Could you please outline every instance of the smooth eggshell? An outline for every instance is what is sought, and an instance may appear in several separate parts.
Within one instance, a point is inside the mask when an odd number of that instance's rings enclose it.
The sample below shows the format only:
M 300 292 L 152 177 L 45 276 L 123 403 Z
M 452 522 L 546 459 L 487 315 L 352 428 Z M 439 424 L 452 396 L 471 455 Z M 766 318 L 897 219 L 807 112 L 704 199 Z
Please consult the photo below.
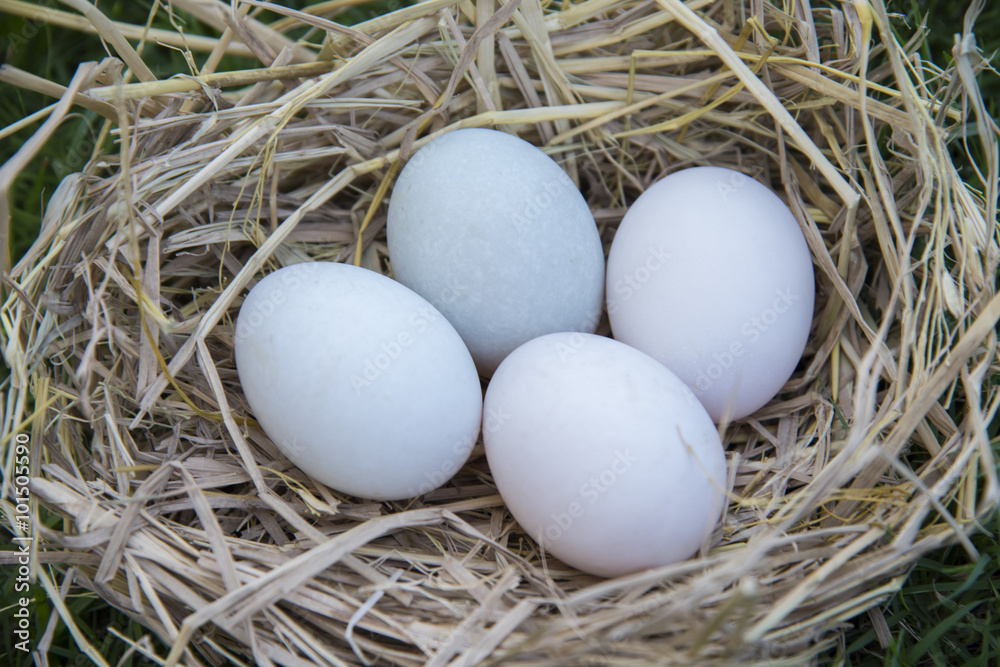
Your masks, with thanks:
M 271 273 L 254 286 L 241 307 L 236 326 L 235 355 L 241 386 L 254 415 L 270 438 L 289 459 L 310 476 L 338 491 L 365 498 L 381 500 L 415 497 L 443 484 L 463 465 L 477 439 L 481 422 L 482 388 L 473 361 L 457 332 L 436 309 L 404 286 L 380 274 L 350 265 L 319 262 L 293 265 Z
M 614 337 L 645 352 L 666 365 L 692 389 L 715 420 L 743 418 L 757 410 L 778 393 L 793 373 L 806 345 L 813 314 L 815 283 L 810 252 L 796 219 L 782 201 L 767 187 L 737 171 L 715 167 L 697 167 L 673 173 L 651 186 L 630 206 L 611 245 L 607 275 L 607 304 Z
M 482 375 L 489 376 L 505 356 L 520 344 L 541 335 L 559 331 L 595 331 L 603 306 L 604 276 L 603 247 L 590 209 L 570 178 L 556 162 L 529 143 L 505 132 L 482 129 L 460 129 L 435 138 L 412 157 L 396 181 L 388 207 L 387 238 L 394 277 L 438 307 L 463 337 Z
M 726 475 L 724 452 L 715 425 L 693 394 L 678 378 L 651 357 L 612 339 L 587 334 L 563 333 L 543 336 L 519 347 L 502 363 L 487 388 L 484 412 L 484 443 L 490 469 L 502 498 L 521 527 L 550 553 L 580 570 L 607 578 L 680 561 L 693 555 L 708 540 L 722 513 Z

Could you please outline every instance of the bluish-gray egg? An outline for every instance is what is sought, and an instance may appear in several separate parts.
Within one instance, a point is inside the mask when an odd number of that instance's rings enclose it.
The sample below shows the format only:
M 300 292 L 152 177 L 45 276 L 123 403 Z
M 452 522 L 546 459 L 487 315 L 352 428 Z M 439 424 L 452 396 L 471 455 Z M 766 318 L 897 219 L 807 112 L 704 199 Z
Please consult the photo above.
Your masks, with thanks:
M 483 129 L 461 129 L 438 137 L 419 150 L 403 169 L 393 189 L 389 205 L 387 230 L 390 259 L 395 278 L 428 300 L 445 315 L 465 341 L 481 375 L 490 376 L 505 357 L 519 345 L 541 335 L 558 332 L 594 332 L 602 313 L 605 269 L 603 247 L 591 211 L 577 187 L 558 163 L 532 144 L 505 132 Z

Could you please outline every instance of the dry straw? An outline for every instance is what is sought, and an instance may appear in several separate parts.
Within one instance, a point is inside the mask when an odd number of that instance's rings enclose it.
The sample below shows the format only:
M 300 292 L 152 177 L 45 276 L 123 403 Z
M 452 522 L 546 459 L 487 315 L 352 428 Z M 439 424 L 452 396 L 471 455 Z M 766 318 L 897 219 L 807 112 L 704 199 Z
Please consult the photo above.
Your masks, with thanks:
M 356 0 L 322 1 L 305 14 L 261 1 L 173 0 L 172 9 L 190 13 L 218 32 L 209 37 L 114 23 L 86 0 L 63 1 L 63 8 L 0 0 L 0 10 L 99 34 L 116 57 L 82 66 L 66 88 L 5 67 L 0 78 L 60 99 L 17 126 L 45 122 L 0 172 L 0 233 L 7 234 L 6 193 L 15 177 L 76 104 L 101 114 L 116 152 L 95 151 L 81 172 L 66 177 L 49 202 L 38 241 L 16 265 L 4 264 L 3 351 L 11 372 L 3 398 L 3 508 L 12 517 L 12 433 L 31 434 L 34 573 L 88 656 L 104 661 L 77 629 L 63 601 L 71 583 L 91 589 L 171 644 L 167 664 L 215 664 L 224 658 L 267 665 L 396 665 L 801 664 L 835 643 L 848 623 L 880 623 L 877 605 L 898 589 L 910 565 L 930 551 L 959 541 L 975 557 L 968 536 L 997 504 L 999 484 L 986 426 L 997 413 L 997 128 L 986 113 L 974 78 L 983 65 L 971 32 L 975 5 L 946 72 L 920 59 L 920 38 L 906 45 L 895 40 L 883 0 L 831 3 L 716 0 L 586 0 L 579 2 L 428 0 L 347 28 L 335 19 Z M 307 261 L 354 261 L 387 273 L 384 197 L 399 166 L 429 138 L 459 127 L 495 127 L 532 141 L 558 160 L 585 193 L 607 245 L 629 202 L 664 173 L 702 163 L 736 168 L 770 185 L 791 205 L 813 252 L 818 278 L 817 313 L 803 363 L 780 397 L 751 418 L 725 427 L 732 495 L 724 522 L 696 559 L 613 581 L 584 576 L 543 555 L 510 518 L 493 485 L 480 448 L 451 484 L 411 502 L 373 504 L 326 489 L 289 464 L 251 418 L 233 367 L 233 323 L 242 299 L 255 280 L 277 267 Z M 167 78 L 146 66 L 141 55 L 154 42 L 185 50 L 196 70 Z M 960 174 L 949 155 L 949 144 L 981 145 L 985 172 Z M 255 56 L 262 66 L 248 71 L 216 72 L 223 55 Z

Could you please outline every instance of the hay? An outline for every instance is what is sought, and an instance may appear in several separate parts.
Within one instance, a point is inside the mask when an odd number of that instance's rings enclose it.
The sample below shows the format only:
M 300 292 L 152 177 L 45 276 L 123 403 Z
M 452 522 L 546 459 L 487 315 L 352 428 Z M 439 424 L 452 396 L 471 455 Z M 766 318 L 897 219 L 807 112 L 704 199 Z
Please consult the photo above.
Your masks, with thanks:
M 115 24 L 83 0 L 65 3 L 87 16 L 0 0 L 0 9 L 99 33 L 133 69 L 123 77 L 120 60 L 82 66 L 70 86 L 57 89 L 5 68 L 3 79 L 60 96 L 32 141 L 0 170 L 0 196 L 75 103 L 102 114 L 120 152 L 94 155 L 81 173 L 66 177 L 50 200 L 38 241 L 10 271 L 2 317 L 4 355 L 12 373 L 5 387 L 3 508 L 11 518 L 12 434 L 31 433 L 34 571 L 84 651 L 102 665 L 62 602 L 71 583 L 89 588 L 173 645 L 167 664 L 205 664 L 248 656 L 263 665 L 682 664 L 802 664 L 835 643 L 852 620 L 895 593 L 916 558 L 958 541 L 975 557 L 969 535 L 998 502 L 998 483 L 987 428 L 997 409 L 997 138 L 974 81 L 982 62 L 967 24 L 952 70 L 939 71 L 893 37 L 883 0 L 812 8 L 809 3 L 613 0 L 556 3 L 431 0 L 347 28 L 334 20 L 353 0 L 320 3 L 304 14 L 255 0 L 230 6 L 208 0 L 173 0 L 223 34 L 207 37 Z M 447 486 L 408 502 L 372 504 L 325 489 L 288 463 L 252 420 L 233 366 L 233 325 L 242 297 L 265 272 L 300 261 L 353 261 L 388 273 L 384 198 L 399 165 L 430 138 L 459 127 L 500 127 L 544 147 L 585 192 L 607 245 L 629 202 L 663 174 L 700 163 L 733 167 L 769 184 L 787 201 L 801 223 L 818 268 L 817 314 L 803 363 L 780 397 L 752 417 L 725 427 L 732 501 L 708 548 L 688 562 L 609 581 L 586 576 L 543 556 L 503 508 L 478 445 L 466 467 Z M 189 49 L 203 76 L 157 80 L 128 40 L 156 41 Z M 955 137 L 984 146 L 987 172 L 963 181 L 947 151 Z M 248 72 L 214 72 L 222 54 L 254 55 L 264 66 Z M 39 520 L 43 509 L 63 517 L 54 529 Z M 39 563 L 62 564 L 62 586 Z M 297 43 L 284 34 L 306 24 L 311 30 Z M 260 7 L 283 15 L 268 24 Z

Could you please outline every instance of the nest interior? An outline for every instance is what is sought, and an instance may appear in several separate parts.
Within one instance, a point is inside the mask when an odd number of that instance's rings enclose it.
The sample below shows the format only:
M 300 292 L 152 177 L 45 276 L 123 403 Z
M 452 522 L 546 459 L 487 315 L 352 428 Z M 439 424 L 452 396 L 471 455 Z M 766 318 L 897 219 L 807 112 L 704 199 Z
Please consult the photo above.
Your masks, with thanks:
M 983 65 L 968 24 L 948 71 L 920 59 L 920 40 L 897 42 L 883 0 L 842 4 L 724 0 L 586 0 L 582 2 L 427 0 L 349 27 L 336 21 L 355 2 L 323 2 L 302 13 L 266 2 L 172 1 L 223 36 L 197 36 L 104 22 L 90 9 L 85 22 L 116 50 L 116 58 L 82 66 L 37 134 L 3 169 L 3 186 L 76 103 L 102 115 L 116 151 L 96 149 L 83 170 L 64 179 L 48 205 L 39 240 L 11 270 L 2 317 L 5 359 L 4 452 L 18 430 L 31 433 L 33 512 L 61 516 L 55 528 L 33 521 L 35 574 L 57 602 L 67 594 L 57 579 L 87 587 L 171 644 L 168 663 L 214 664 L 251 657 L 260 664 L 386 665 L 732 663 L 802 664 L 835 644 L 847 624 L 894 593 L 917 557 L 956 541 L 975 554 L 968 536 L 998 502 L 996 471 L 987 428 L 997 412 L 997 129 L 985 112 L 974 78 Z M 774 188 L 796 215 L 813 255 L 818 285 L 815 316 L 803 361 L 781 395 L 751 417 L 721 428 L 728 459 L 730 500 L 724 519 L 700 554 L 689 561 L 609 581 L 584 575 L 544 555 L 504 509 L 478 443 L 467 465 L 445 486 L 411 501 L 376 503 L 337 494 L 290 464 L 255 423 L 240 390 L 233 360 L 234 322 L 246 291 L 269 270 L 306 261 L 347 261 L 389 274 L 384 205 L 399 167 L 430 138 L 463 126 L 508 130 L 542 148 L 561 164 L 587 198 L 607 249 L 627 206 L 663 175 L 694 165 L 730 166 Z M 147 39 L 189 50 L 198 76 L 155 77 L 130 43 Z M 948 153 L 951 141 L 980 142 L 989 164 L 965 181 Z M 259 69 L 215 72 L 223 54 L 253 55 Z M 10 505 L 12 458 L 4 455 L 4 508 Z M 22 86 L 38 85 L 8 68 L 1 76 Z M 96 663 L 104 661 L 81 635 L 80 644 Z M 45 21 L 69 13 L 46 8 Z

